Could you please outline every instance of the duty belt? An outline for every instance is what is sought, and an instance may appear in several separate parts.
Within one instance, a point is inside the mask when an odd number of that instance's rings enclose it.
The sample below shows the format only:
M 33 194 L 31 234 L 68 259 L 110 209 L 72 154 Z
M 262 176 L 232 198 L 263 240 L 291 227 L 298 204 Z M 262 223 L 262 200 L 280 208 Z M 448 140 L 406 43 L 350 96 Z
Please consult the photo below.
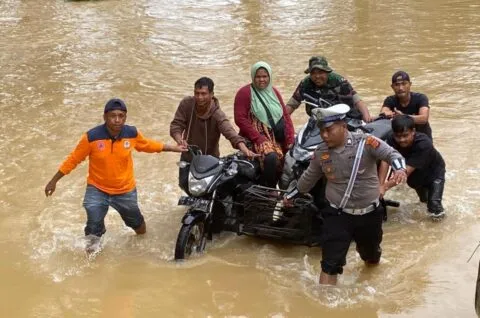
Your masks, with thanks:
M 334 208 L 339 209 L 344 212 L 348 214 L 355 215 L 363 215 L 370 212 L 374 211 L 379 205 L 379 199 L 377 199 L 370 204 L 370 205 L 365 208 L 359 208 L 361 209 L 353 208 L 345 208 L 341 209 L 336 205 L 332 203 L 330 203 L 330 206 Z

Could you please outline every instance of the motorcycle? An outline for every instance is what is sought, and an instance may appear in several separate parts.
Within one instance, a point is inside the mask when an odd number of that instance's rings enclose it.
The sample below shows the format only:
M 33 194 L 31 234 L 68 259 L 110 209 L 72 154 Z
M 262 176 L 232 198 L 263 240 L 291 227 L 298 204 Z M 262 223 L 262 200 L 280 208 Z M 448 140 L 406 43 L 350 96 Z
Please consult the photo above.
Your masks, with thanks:
M 231 231 L 239 235 L 247 235 L 280 240 L 287 242 L 312 246 L 318 242 L 316 225 L 321 226 L 320 222 L 315 222 L 316 208 L 310 196 L 301 197 L 295 200 L 293 206 L 284 207 L 282 203 L 283 191 L 258 185 L 259 168 L 257 163 L 247 160 L 236 154 L 220 158 L 202 154 L 197 146 L 189 146 L 189 150 L 192 155 L 192 159 L 190 163 L 182 161 L 178 164 L 181 169 L 188 169 L 188 178 L 185 184 L 180 185 L 188 195 L 180 197 L 178 205 L 189 206 L 182 220 L 182 224 L 177 239 L 175 249 L 175 261 L 187 258 L 194 253 L 200 253 L 204 251 L 207 240 L 211 240 L 214 232 Z M 277 219 L 272 219 L 275 214 L 279 215 Z
M 194 252 L 201 253 L 205 248 L 206 240 L 212 238 L 212 233 L 227 229 L 235 231 L 238 229 L 237 205 L 235 204 L 236 196 L 255 182 L 258 168 L 251 162 L 235 154 L 221 158 L 217 158 L 209 155 L 203 155 L 199 147 L 195 146 L 187 146 L 192 157 L 191 162 L 182 161 L 178 163 L 180 168 L 188 170 L 187 184 L 181 184 L 181 188 L 187 192 L 188 196 L 182 196 L 177 204 L 189 207 L 182 219 L 182 225 L 177 238 L 175 249 L 175 259 L 179 260 L 190 256 Z

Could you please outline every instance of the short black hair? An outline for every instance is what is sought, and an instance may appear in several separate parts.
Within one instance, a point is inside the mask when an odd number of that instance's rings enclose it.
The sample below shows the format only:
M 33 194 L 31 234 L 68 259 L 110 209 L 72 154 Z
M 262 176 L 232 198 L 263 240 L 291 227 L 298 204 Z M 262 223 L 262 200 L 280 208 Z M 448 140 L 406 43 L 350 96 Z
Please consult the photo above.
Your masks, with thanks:
M 395 116 L 391 123 L 393 132 L 396 133 L 402 133 L 409 130 L 413 130 L 415 128 L 415 124 L 413 119 L 411 116 L 403 114 L 404 115 L 399 115 Z
M 207 77 L 201 77 L 195 82 L 194 87 L 196 89 L 200 89 L 206 85 L 210 93 L 213 93 L 214 89 L 214 84 L 213 80 Z

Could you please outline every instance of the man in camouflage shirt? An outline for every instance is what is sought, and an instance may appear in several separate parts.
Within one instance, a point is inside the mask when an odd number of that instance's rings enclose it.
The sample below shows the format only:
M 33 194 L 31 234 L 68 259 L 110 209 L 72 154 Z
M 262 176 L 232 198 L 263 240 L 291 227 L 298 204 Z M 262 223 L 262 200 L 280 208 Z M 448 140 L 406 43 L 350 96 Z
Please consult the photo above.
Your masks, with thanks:
M 324 108 L 341 103 L 347 104 L 352 110 L 356 109 L 360 112 L 362 117 L 365 122 L 370 122 L 372 119 L 367 107 L 361 98 L 346 79 L 332 70 L 329 66 L 325 57 L 321 56 L 314 56 L 310 58 L 308 67 L 305 71 L 308 75 L 298 85 L 293 95 L 288 102 L 286 107 L 290 114 L 294 112 L 304 100 L 305 101 L 316 104 L 320 107 Z M 312 105 L 306 104 L 306 112 L 310 117 Z
M 346 263 L 346 257 L 351 241 L 355 241 L 359 253 L 363 261 L 368 265 L 375 265 L 379 263 L 381 254 L 380 244 L 383 236 L 382 225 L 384 213 L 384 208 L 379 202 L 380 191 L 377 170 L 377 160 L 385 160 L 392 165 L 393 172 L 391 178 L 396 183 L 406 182 L 405 161 L 401 154 L 381 140 L 371 135 L 367 134 L 348 131 L 344 120 L 349 109 L 347 105 L 341 104 L 323 109 L 318 108 L 312 111 L 317 118 L 321 136 L 324 141 L 316 150 L 308 168 L 302 175 L 297 183 L 297 187 L 288 193 L 285 198 L 285 205 L 290 205 L 293 198 L 299 193 L 308 193 L 321 177 L 325 176 L 327 180 L 325 196 L 329 204 L 322 211 L 324 222 L 322 230 L 322 254 L 320 284 L 330 284 L 335 285 L 337 281 L 337 275 L 343 273 L 343 267 Z M 357 160 L 359 164 L 355 167 Z

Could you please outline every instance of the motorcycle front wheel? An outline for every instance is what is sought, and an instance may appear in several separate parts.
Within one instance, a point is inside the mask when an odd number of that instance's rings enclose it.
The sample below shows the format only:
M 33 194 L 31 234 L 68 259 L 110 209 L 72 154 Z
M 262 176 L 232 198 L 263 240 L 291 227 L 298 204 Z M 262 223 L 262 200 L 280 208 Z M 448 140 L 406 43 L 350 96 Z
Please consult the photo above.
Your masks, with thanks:
M 175 260 L 180 260 L 185 259 L 189 257 L 194 253 L 199 253 L 203 251 L 205 247 L 206 242 L 205 231 L 205 224 L 202 220 L 198 220 L 198 219 L 189 224 L 183 224 L 179 232 L 177 239 L 175 250 Z

